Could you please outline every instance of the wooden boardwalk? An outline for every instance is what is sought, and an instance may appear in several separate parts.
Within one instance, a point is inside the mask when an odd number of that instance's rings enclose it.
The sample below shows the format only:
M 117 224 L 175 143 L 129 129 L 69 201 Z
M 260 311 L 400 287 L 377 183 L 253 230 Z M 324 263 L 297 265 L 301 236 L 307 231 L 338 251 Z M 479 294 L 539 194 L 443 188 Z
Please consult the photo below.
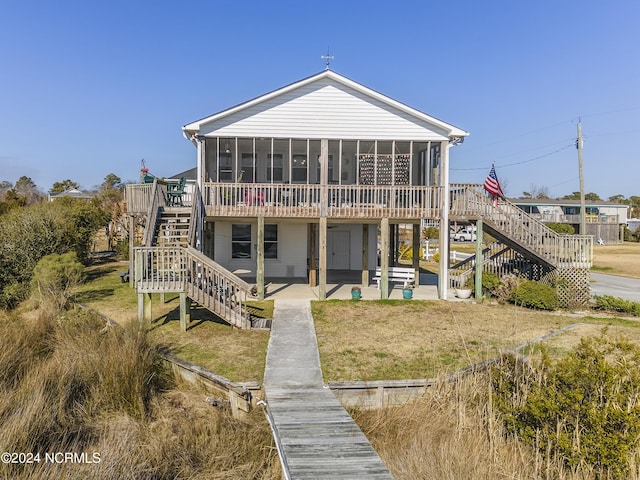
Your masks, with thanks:
M 265 395 L 270 419 L 287 479 L 393 479 L 388 470 L 360 429 L 330 390 L 323 385 L 315 332 L 308 301 L 289 302 L 277 300 L 275 308 L 265 374 Z

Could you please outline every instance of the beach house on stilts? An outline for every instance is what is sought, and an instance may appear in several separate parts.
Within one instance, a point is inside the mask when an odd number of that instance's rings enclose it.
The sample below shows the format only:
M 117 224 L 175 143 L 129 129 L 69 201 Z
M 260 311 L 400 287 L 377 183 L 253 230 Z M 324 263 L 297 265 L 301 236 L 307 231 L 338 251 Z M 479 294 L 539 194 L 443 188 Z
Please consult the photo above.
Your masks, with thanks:
M 439 297 L 446 300 L 448 288 L 469 274 L 474 265 L 502 274 L 516 271 L 542 281 L 561 274 L 579 286 L 587 282 L 591 256 L 591 237 L 558 235 L 507 201 L 492 202 L 478 185 L 449 184 L 449 150 L 462 142 L 469 133 L 388 97 L 329 69 L 182 127 L 185 138 L 193 143 L 197 166 L 197 184 L 188 194 L 179 186 L 158 181 L 127 186 L 126 199 L 131 222 L 145 224 L 143 244 L 132 249 L 131 280 L 139 295 L 139 313 L 143 317 L 150 292 L 180 292 L 183 307 L 193 299 L 239 328 L 251 328 L 251 319 L 243 302 L 252 295 L 262 299 L 270 277 L 300 278 L 317 288 L 319 299 L 327 298 L 327 275 L 336 270 L 361 271 L 361 283 L 367 286 L 378 269 L 381 298 L 388 298 L 391 266 L 395 259 L 394 232 L 399 224 L 413 224 L 413 252 L 419 251 L 420 224 L 423 219 L 436 220 L 445 233 L 451 220 L 479 223 L 497 241 L 481 251 L 481 258 L 468 260 L 462 265 L 448 265 L 449 235 L 440 235 Z M 254 271 L 255 283 L 248 283 L 232 272 Z M 413 268 L 419 271 L 418 258 L 414 255 Z

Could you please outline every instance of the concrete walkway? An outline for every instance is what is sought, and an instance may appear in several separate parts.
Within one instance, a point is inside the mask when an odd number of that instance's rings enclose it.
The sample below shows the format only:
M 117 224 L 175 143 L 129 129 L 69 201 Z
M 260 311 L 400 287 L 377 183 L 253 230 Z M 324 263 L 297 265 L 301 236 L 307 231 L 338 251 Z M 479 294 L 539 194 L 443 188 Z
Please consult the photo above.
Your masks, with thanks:
M 264 385 L 269 415 L 287 479 L 392 479 L 390 473 L 362 432 L 330 390 L 324 387 L 315 332 L 309 300 L 276 299 L 273 321 L 267 354 Z

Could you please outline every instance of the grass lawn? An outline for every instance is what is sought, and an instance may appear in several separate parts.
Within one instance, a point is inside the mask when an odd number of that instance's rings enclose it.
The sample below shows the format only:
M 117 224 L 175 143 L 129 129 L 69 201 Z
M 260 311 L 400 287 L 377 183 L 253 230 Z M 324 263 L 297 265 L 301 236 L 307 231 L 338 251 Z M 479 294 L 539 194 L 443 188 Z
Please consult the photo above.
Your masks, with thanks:
M 503 350 L 511 349 L 571 324 L 585 324 L 544 342 L 552 354 L 561 355 L 577 343 L 582 336 L 599 335 L 605 325 L 611 335 L 625 335 L 640 342 L 640 322 L 607 318 L 579 317 L 532 311 L 511 305 L 500 305 L 489 302 L 482 304 L 455 302 L 397 300 L 393 301 L 363 301 L 359 302 L 329 301 L 311 303 L 325 381 L 341 381 L 431 378 L 491 358 Z M 529 348 L 529 354 L 538 351 L 539 346 Z
M 594 245 L 594 257 L 592 270 L 597 272 L 631 277 L 636 278 L 640 278 L 640 242 L 626 242 L 620 245 Z
M 399 301 L 337 301 L 311 302 L 325 380 L 376 380 L 422 378 L 434 377 L 495 356 L 499 351 L 513 348 L 574 323 L 584 324 L 543 342 L 551 353 L 559 355 L 567 351 L 585 335 L 598 335 L 604 326 L 609 325 L 609 334 L 623 334 L 640 342 L 640 322 L 605 318 L 560 315 L 487 302 L 480 304 L 461 302 Z M 193 307 L 192 322 L 187 332 L 180 332 L 177 295 L 167 295 L 163 304 L 157 294 L 153 298 L 153 321 L 149 327 L 152 337 L 169 346 L 174 354 L 235 381 L 262 381 L 269 335 L 268 331 L 242 331 L 226 325 L 205 309 Z M 130 285 L 121 283 L 118 272 L 126 270 L 126 263 L 113 262 L 87 268 L 88 281 L 78 293 L 78 300 L 121 323 L 137 320 L 137 295 Z M 270 319 L 273 313 L 273 301 L 250 303 L 254 313 Z M 539 351 L 540 346 L 534 346 L 530 352 Z M 635 243 L 629 248 L 634 251 Z
M 179 303 L 177 294 L 166 294 L 164 303 L 160 301 L 160 295 L 153 294 L 152 299 L 152 312 L 153 320 L 149 328 L 152 338 L 161 343 L 168 346 L 173 354 L 235 381 L 256 381 L 261 382 L 263 378 L 269 332 L 260 330 L 243 331 L 229 326 L 205 309 L 194 305 L 191 314 L 192 320 L 187 332 L 181 332 L 179 326 Z M 119 272 L 127 270 L 127 262 L 111 262 L 90 267 L 86 271 L 87 281 L 80 289 L 77 296 L 78 301 L 87 305 L 123 325 L 131 321 L 137 321 L 137 294 L 130 284 L 121 282 Z M 265 318 L 273 318 L 273 301 L 248 302 L 251 312 Z

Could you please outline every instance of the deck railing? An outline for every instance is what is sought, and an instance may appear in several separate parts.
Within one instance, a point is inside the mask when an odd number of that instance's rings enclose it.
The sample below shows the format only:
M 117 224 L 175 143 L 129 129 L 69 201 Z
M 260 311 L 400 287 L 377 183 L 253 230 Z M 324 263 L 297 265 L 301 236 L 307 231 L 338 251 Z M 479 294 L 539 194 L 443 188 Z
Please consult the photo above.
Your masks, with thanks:
M 438 216 L 442 187 L 404 186 L 334 185 L 258 184 L 208 183 L 204 185 L 203 198 L 208 216 L 250 216 L 301 217 L 359 218 L 365 217 L 378 218 L 383 217 L 417 219 Z
M 532 216 L 546 223 L 557 223 L 580 224 L 581 218 L 579 214 L 540 213 L 536 214 L 532 214 Z M 620 220 L 618 215 L 596 214 L 586 214 L 585 219 L 586 223 L 614 224 L 618 224 Z
M 252 286 L 240 279 L 223 267 L 191 247 L 135 247 L 135 286 L 138 293 L 184 292 L 187 296 L 205 307 L 233 325 L 245 329 L 250 328 L 249 314 L 246 308 L 246 300 Z

